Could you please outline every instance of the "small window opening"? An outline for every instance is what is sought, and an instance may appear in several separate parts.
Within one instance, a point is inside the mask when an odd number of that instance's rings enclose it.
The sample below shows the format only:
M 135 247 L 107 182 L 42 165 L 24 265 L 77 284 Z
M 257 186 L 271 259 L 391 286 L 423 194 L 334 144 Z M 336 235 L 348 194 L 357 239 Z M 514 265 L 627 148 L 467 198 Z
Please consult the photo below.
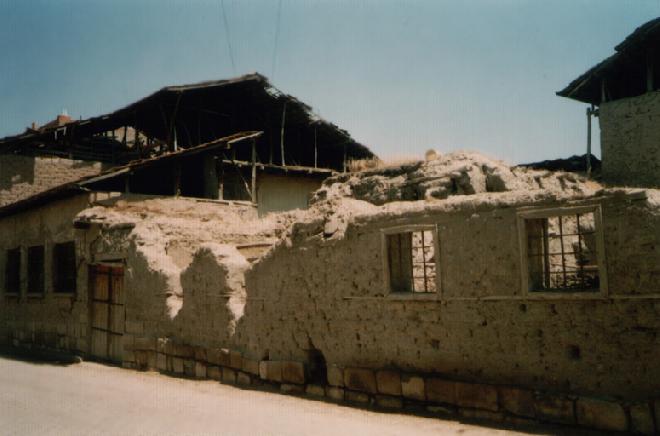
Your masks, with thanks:
M 6 251 L 5 272 L 5 293 L 10 294 L 20 294 L 20 279 L 21 257 L 21 252 L 20 247 L 12 249 Z
M 597 251 L 595 219 L 593 212 L 572 215 L 554 216 L 543 218 L 526 219 L 528 269 L 529 279 L 529 291 L 558 292 L 591 292 L 599 290 L 600 283 Z
M 28 287 L 27 291 L 31 294 L 44 294 L 44 245 L 28 247 Z
M 436 293 L 436 274 L 434 232 L 430 230 L 420 230 L 387 235 L 387 249 L 389 272 L 390 292 L 413 293 Z
M 76 289 L 76 281 L 77 271 L 76 264 L 75 243 L 72 241 L 63 243 L 55 244 L 53 248 L 53 291 L 56 293 L 73 293 Z

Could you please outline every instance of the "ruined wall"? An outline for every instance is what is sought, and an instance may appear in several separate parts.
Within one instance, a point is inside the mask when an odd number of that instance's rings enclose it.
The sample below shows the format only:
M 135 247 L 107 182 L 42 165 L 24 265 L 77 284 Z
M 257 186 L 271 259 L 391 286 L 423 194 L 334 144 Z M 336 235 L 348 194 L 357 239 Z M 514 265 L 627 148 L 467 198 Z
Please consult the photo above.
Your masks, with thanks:
M 637 97 L 632 97 L 604 103 L 599 107 L 599 119 L 601 134 L 602 162 L 602 173 L 604 181 L 618 185 L 660 187 L 660 92 L 651 92 Z
M 2 300 L 0 307 L 0 342 L 4 344 L 31 346 L 38 346 L 83 352 L 87 351 L 88 320 L 87 307 L 87 269 L 85 264 L 80 262 L 84 255 L 85 246 L 83 240 L 76 241 L 77 275 L 76 288 L 66 293 L 53 293 L 53 247 L 55 243 L 76 240 L 76 234 L 72 224 L 75 215 L 89 205 L 89 195 L 84 194 L 52 203 L 0 219 L 0 285 Z M 33 245 L 45 245 L 44 271 L 45 275 L 45 291 L 43 295 L 27 295 L 27 247 Z M 21 293 L 17 296 L 7 295 L 5 287 L 5 270 L 7 250 L 21 247 Z
M 310 195 L 321 186 L 321 181 L 317 178 L 311 178 L 296 176 L 281 176 L 263 173 L 258 175 L 258 189 L 257 193 L 259 214 L 263 215 L 269 212 L 285 211 L 295 209 L 305 209 L 308 207 Z
M 49 157 L 37 157 L 13 155 L 0 155 L 0 206 L 8 204 L 65 183 L 77 180 L 82 177 L 97 174 L 104 169 L 100 162 L 83 161 Z
M 380 213 L 354 218 L 343 237 L 323 239 L 324 223 L 320 221 L 295 226 L 289 242 L 279 246 L 247 273 L 247 306 L 238 330 L 246 356 L 268 355 L 272 360 L 306 361 L 311 350 L 320 350 L 329 365 L 438 374 L 445 378 L 598 395 L 645 398 L 658 394 L 660 374 L 655 363 L 660 357 L 658 338 L 660 307 L 657 280 L 660 262 L 660 223 L 658 194 L 652 191 L 650 199 L 624 195 L 601 199 L 610 295 L 538 296 L 521 292 L 520 249 L 516 220 L 516 203 L 494 205 L 472 201 L 386 206 Z M 384 286 L 381 229 L 404 224 L 439 224 L 441 295 L 391 295 Z M 535 207 L 558 204 L 546 201 L 534 203 Z

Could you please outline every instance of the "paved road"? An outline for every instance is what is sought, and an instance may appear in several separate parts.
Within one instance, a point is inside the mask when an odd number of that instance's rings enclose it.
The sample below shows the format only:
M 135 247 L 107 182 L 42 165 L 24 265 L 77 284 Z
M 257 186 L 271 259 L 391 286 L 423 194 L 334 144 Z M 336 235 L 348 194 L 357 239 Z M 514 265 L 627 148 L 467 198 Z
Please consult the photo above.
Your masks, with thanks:
M 154 373 L 145 373 L 87 362 L 68 366 L 26 362 L 0 357 L 0 435 L 141 434 L 146 435 L 185 434 L 275 435 L 348 435 L 455 434 L 470 435 L 515 433 L 453 421 L 396 414 L 374 412 L 267 392 L 240 389 L 211 381 L 196 381 L 173 378 Z

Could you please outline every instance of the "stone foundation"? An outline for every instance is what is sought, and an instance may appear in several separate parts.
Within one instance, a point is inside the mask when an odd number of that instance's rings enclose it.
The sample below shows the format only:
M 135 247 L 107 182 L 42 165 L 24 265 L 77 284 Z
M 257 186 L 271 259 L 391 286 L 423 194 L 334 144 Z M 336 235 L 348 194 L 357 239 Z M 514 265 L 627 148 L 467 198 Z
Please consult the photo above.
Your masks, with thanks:
M 596 398 L 565 393 L 526 389 L 521 387 L 467 382 L 449 379 L 437 374 L 409 373 L 394 369 L 344 368 L 332 364 L 328 364 L 326 381 L 311 380 L 308 367 L 304 362 L 263 360 L 257 361 L 244 357 L 239 351 L 226 349 L 211 349 L 173 342 L 167 339 L 138 337 L 126 342 L 123 366 L 132 369 L 156 371 L 166 374 L 198 379 L 210 379 L 226 384 L 277 389 L 283 394 L 304 395 L 312 398 L 389 410 L 398 410 L 434 416 L 457 415 L 461 417 L 515 425 L 541 423 L 560 424 L 607 431 L 655 434 L 660 430 L 656 420 L 660 405 L 660 398 L 641 402 L 628 402 L 610 398 Z

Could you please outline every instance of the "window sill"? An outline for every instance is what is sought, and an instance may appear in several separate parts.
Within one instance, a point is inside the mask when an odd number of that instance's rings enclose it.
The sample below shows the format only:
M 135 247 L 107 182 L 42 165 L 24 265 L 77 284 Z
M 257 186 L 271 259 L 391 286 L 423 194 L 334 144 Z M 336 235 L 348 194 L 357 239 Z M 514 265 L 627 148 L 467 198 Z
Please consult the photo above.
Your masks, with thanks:
M 75 292 L 53 292 L 52 295 L 53 297 L 58 298 L 75 298 L 76 295 Z
M 414 293 L 388 293 L 386 296 L 387 300 L 400 301 L 418 300 L 425 301 L 433 301 L 441 299 L 439 293 Z
M 20 294 L 18 293 L 6 293 L 3 295 L 7 298 L 16 298 L 16 299 L 20 298 Z
M 29 293 L 25 296 L 29 299 L 43 299 L 45 298 L 45 294 L 43 293 Z

